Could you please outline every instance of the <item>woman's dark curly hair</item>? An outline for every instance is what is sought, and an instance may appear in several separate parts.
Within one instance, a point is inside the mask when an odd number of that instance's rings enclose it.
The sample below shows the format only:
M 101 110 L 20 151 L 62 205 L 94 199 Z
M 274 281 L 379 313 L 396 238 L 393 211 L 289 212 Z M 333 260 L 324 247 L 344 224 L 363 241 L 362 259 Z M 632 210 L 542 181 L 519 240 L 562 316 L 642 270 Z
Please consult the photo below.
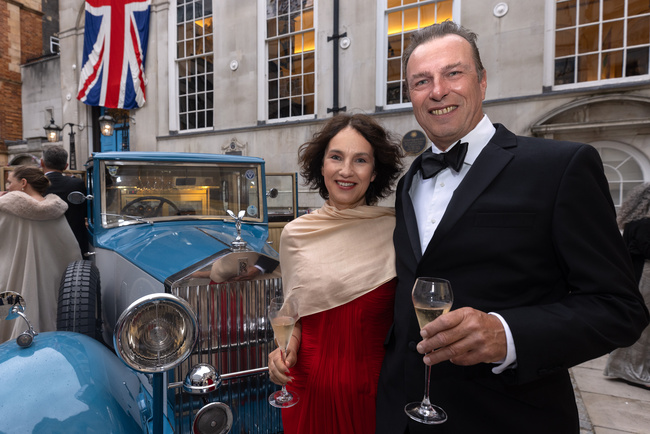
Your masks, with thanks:
M 38 167 L 22 165 L 23 166 L 17 166 L 13 168 L 13 177 L 18 180 L 25 179 L 30 186 L 37 192 L 42 195 L 44 195 L 46 190 L 49 186 L 50 182 L 48 179 Z
M 329 200 L 329 193 L 327 189 L 321 172 L 327 147 L 332 138 L 348 126 L 353 128 L 358 132 L 369 142 L 373 149 L 375 179 L 370 184 L 365 194 L 366 204 L 371 205 L 376 204 L 379 199 L 387 197 L 391 192 L 394 181 L 399 177 L 402 167 L 401 159 L 403 155 L 399 142 L 377 122 L 369 116 L 364 114 L 338 114 L 329 120 L 321 130 L 314 134 L 313 139 L 299 146 L 298 161 L 301 167 L 300 173 L 308 186 L 319 191 L 320 196 L 325 200 Z

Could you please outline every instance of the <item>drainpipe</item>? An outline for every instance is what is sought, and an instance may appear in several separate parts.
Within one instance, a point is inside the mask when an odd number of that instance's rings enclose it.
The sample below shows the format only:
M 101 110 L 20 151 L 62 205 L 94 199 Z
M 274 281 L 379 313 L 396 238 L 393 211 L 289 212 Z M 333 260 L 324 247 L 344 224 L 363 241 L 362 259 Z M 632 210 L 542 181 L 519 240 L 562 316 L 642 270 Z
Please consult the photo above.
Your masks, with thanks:
M 339 35 L 339 0 L 334 0 L 333 5 L 333 36 L 328 36 L 327 41 L 334 41 L 333 50 L 333 107 L 327 109 L 327 114 L 332 112 L 336 115 L 341 111 L 346 111 L 346 107 L 339 107 L 339 47 L 338 40 L 343 37 L 347 37 L 347 32 Z

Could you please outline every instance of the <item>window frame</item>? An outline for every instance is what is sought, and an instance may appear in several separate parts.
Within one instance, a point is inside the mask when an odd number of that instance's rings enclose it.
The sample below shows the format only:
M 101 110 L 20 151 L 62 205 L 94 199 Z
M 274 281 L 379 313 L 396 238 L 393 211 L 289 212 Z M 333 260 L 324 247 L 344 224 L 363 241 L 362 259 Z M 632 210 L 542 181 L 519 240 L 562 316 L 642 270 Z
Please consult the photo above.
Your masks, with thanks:
M 49 45 L 51 54 L 60 54 L 60 38 L 55 36 L 50 36 Z
M 631 84 L 650 81 L 650 58 L 649 61 L 649 73 L 647 74 L 628 77 L 621 77 L 563 84 L 555 84 L 555 47 L 556 25 L 556 6 L 557 0 L 546 0 L 545 9 L 545 27 L 544 50 L 544 71 L 543 78 L 544 88 L 555 91 L 581 89 L 608 85 Z M 597 20 L 599 27 L 599 46 L 597 52 L 600 56 L 604 51 L 600 45 L 600 33 L 602 29 L 602 19 Z M 627 29 L 628 19 L 627 14 L 624 18 L 625 35 L 627 35 Z M 625 40 L 622 48 L 624 52 L 629 49 Z M 626 7 L 629 0 L 624 0 Z M 599 18 L 602 18 L 602 7 L 601 12 Z
M 190 134 L 210 131 L 214 131 L 216 111 L 214 82 L 215 84 L 214 57 L 215 59 L 214 44 L 215 31 L 212 32 L 213 40 L 213 48 L 210 53 L 199 56 L 184 57 L 180 60 L 177 55 L 177 48 L 178 4 L 177 0 L 171 0 L 170 4 L 168 24 L 168 81 L 169 107 L 168 111 L 169 121 L 169 131 L 181 134 Z M 179 87 L 179 62 L 204 57 L 212 56 L 213 69 L 212 72 L 212 83 L 213 81 L 212 95 L 213 105 L 211 109 L 205 108 L 202 111 L 212 110 L 212 126 L 188 129 L 181 130 L 180 126 Z M 212 0 L 202 0 L 204 4 L 210 2 L 212 7 L 212 12 L 210 16 L 213 20 L 213 30 L 214 28 L 214 5 Z M 208 90 L 204 93 L 208 95 Z M 205 15 L 201 16 L 204 20 Z
M 639 167 L 642 173 L 643 179 L 627 179 L 621 176 L 620 180 L 613 180 L 607 179 L 610 192 L 613 190 L 612 185 L 614 183 L 619 184 L 617 190 L 619 191 L 618 198 L 612 197 L 617 213 L 627 196 L 632 188 L 623 188 L 623 184 L 635 184 L 637 185 L 647 183 L 650 178 L 650 161 L 646 155 L 633 146 L 626 143 L 608 140 L 603 140 L 590 143 L 598 152 L 602 160 L 603 158 L 603 149 L 611 149 L 628 155 L 628 158 L 633 160 Z M 621 173 L 618 166 L 616 167 L 611 166 L 603 160 L 603 166 L 608 166 L 617 173 Z
M 317 118 L 318 110 L 318 84 L 319 80 L 318 59 L 319 44 L 318 33 L 318 0 L 313 0 L 314 64 L 314 114 L 308 114 L 270 119 L 268 110 L 269 98 L 268 48 L 266 7 L 268 0 L 258 0 L 258 52 L 258 86 L 257 90 L 258 94 L 258 109 L 257 111 L 258 123 L 265 124 L 271 124 L 291 122 L 303 120 L 312 120 Z M 293 34 L 304 34 L 304 31 L 292 33 Z
M 388 13 L 387 0 L 378 0 L 376 23 L 377 21 L 376 45 L 377 49 L 376 54 L 376 88 L 375 93 L 376 97 L 374 105 L 384 111 L 398 110 L 412 107 L 411 102 L 395 104 L 387 104 L 387 94 L 386 90 L 387 84 L 387 63 L 388 23 Z M 452 0 L 452 20 L 458 24 L 461 24 L 461 0 Z M 404 10 L 409 9 L 428 4 L 436 3 L 441 0 L 424 0 L 421 2 L 407 5 L 396 8 L 391 8 L 391 13 L 399 9 Z

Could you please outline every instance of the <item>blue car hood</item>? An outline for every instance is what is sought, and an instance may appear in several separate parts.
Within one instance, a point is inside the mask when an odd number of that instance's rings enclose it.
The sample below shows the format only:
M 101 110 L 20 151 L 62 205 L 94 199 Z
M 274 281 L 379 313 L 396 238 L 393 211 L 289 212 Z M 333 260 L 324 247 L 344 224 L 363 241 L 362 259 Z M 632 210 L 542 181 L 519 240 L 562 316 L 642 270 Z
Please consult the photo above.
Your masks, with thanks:
M 132 433 L 143 432 L 136 400 L 140 389 L 140 382 L 134 373 L 101 343 L 84 335 L 68 332 L 45 332 L 36 336 L 30 348 L 20 348 L 13 339 L 0 345 L 0 375 L 2 382 L 0 397 L 1 432 L 28 434 L 33 433 L 78 432 L 99 433 Z
M 229 248 L 236 235 L 234 224 L 225 224 L 221 221 L 207 222 L 194 221 L 190 222 L 163 222 L 152 224 L 131 225 L 112 229 L 97 237 L 96 247 L 114 251 L 161 282 L 172 275 Z M 267 245 L 268 231 L 265 225 L 242 224 L 241 235 L 248 244 L 249 249 L 262 253 L 277 259 L 277 253 Z

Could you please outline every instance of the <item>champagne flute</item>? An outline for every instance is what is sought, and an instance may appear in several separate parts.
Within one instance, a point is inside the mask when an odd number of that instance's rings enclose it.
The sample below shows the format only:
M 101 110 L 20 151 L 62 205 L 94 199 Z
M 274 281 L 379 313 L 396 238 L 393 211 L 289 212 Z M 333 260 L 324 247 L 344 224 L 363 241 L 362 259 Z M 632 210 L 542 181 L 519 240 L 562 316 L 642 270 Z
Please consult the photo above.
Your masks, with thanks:
M 295 324 L 298 319 L 298 309 L 295 299 L 290 299 L 286 300 L 282 297 L 276 297 L 271 300 L 268 310 L 268 316 L 274 332 L 275 339 L 280 349 L 282 361 L 285 362 L 287 348 Z M 268 398 L 270 405 L 280 408 L 286 408 L 291 407 L 299 401 L 299 396 L 294 392 L 293 394 L 287 391 L 286 385 L 283 385 L 281 390 L 273 393 Z
M 453 295 L 449 281 L 443 279 L 430 277 L 419 277 L 415 283 L 412 292 L 412 298 L 418 321 L 421 328 L 438 317 L 449 311 L 453 302 Z M 430 403 L 429 396 L 429 390 L 431 366 L 425 364 L 425 377 L 426 375 L 424 397 L 421 402 L 413 402 L 406 405 L 404 409 L 407 415 L 412 419 L 425 424 L 439 424 L 447 421 L 447 415 L 443 409 Z

